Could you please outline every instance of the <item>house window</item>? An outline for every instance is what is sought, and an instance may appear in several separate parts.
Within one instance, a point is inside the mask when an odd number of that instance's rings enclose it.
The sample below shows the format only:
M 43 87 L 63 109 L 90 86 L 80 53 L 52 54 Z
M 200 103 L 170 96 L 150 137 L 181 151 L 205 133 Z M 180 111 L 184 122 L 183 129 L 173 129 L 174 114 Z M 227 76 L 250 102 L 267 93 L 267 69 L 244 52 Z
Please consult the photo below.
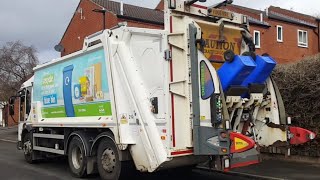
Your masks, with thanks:
M 283 42 L 283 27 L 281 26 L 277 25 L 277 42 Z
M 260 44 L 261 40 L 260 42 L 260 31 L 254 31 L 253 42 L 254 40 L 255 48 L 260 48 L 261 47 Z
M 308 47 L 308 36 L 307 31 L 302 30 L 298 30 L 298 46 L 301 47 Z

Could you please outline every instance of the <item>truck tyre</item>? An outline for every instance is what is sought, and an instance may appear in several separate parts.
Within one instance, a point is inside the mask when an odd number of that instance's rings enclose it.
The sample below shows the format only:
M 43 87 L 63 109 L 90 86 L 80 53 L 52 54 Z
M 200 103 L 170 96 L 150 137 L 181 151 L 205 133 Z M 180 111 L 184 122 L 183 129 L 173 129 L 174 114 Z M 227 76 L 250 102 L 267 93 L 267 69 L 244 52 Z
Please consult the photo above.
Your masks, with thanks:
M 24 152 L 24 156 L 26 161 L 27 162 L 31 164 L 35 162 L 33 159 L 33 148 L 32 135 L 29 131 L 28 134 L 27 132 L 23 138 L 23 143 L 22 147 Z
M 119 159 L 119 155 L 118 150 L 113 140 L 109 138 L 105 138 L 101 140 L 97 150 L 97 165 L 98 169 L 101 179 L 106 180 L 118 180 L 120 176 L 121 170 L 121 162 Z
M 68 150 L 68 161 L 70 170 L 73 176 L 79 178 L 84 177 L 86 174 L 87 160 L 85 154 L 84 145 L 80 138 L 78 136 L 74 136 L 76 137 L 73 137 L 69 145 Z

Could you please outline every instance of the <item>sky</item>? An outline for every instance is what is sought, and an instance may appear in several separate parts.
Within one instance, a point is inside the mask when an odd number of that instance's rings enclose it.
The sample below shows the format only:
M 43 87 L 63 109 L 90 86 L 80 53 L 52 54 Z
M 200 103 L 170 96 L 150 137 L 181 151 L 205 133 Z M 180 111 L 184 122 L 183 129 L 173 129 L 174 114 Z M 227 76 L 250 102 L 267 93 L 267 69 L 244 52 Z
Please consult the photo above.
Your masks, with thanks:
M 0 47 L 6 42 L 19 40 L 20 41 L 27 45 L 32 45 L 38 50 L 38 57 L 41 63 L 49 61 L 54 58 L 58 58 L 61 54 L 54 50 L 54 46 L 59 43 L 68 25 L 79 2 L 79 0 L 0 0 Z M 305 1 L 301 0 L 234 0 L 234 4 L 262 10 L 271 5 L 311 15 L 320 15 L 320 4 L 320 0 L 309 0 Z M 159 0 L 123 0 L 124 3 L 153 8 L 158 4 Z M 208 1 L 202 5 L 212 5 L 223 0 L 206 0 Z

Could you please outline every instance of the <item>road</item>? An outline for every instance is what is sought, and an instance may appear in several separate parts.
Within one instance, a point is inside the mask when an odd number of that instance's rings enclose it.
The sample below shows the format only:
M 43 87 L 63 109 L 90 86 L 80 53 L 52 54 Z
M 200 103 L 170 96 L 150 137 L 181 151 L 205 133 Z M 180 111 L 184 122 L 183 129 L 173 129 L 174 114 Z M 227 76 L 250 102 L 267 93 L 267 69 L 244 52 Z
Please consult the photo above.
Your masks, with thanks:
M 67 160 L 43 162 L 36 164 L 31 165 L 25 162 L 23 156 L 23 152 L 16 149 L 16 144 L 11 142 L 7 142 L 0 140 L 0 169 L 1 179 L 12 180 L 51 180 L 76 180 L 69 173 Z M 234 176 L 227 175 L 218 173 L 201 173 L 193 172 L 189 174 L 187 173 L 178 173 L 172 172 L 168 173 L 162 172 L 163 173 L 137 175 L 137 179 L 144 180 L 148 180 L 150 179 L 155 180 L 159 179 L 163 180 L 165 178 L 166 180 L 173 179 L 187 179 L 216 180 L 222 179 L 229 180 L 234 179 Z M 85 179 L 92 180 L 97 180 L 99 179 L 98 175 L 89 176 L 89 177 Z M 245 180 L 247 178 L 238 178 L 236 179 Z
M 316 180 L 320 179 L 320 163 L 306 163 L 289 161 L 285 161 L 277 159 L 269 160 L 265 160 L 261 163 L 255 165 L 233 169 L 229 174 L 229 175 L 218 173 L 195 170 L 189 174 L 187 171 L 165 171 L 153 174 L 139 174 L 134 177 L 130 177 L 130 179 L 149 180 L 191 179 L 212 180 L 218 180 L 222 179 L 227 180 L 235 179 L 239 180 L 258 179 L 271 179 L 275 180 L 284 179 L 303 179 Z M 41 162 L 37 164 L 28 164 L 24 161 L 23 152 L 16 149 L 17 129 L 15 128 L 0 128 L 0 179 L 13 180 L 44 180 L 77 180 L 70 175 L 67 161 L 65 160 Z M 88 180 L 99 180 L 98 175 L 93 175 L 86 178 Z M 236 175 L 237 177 L 230 175 L 230 173 Z

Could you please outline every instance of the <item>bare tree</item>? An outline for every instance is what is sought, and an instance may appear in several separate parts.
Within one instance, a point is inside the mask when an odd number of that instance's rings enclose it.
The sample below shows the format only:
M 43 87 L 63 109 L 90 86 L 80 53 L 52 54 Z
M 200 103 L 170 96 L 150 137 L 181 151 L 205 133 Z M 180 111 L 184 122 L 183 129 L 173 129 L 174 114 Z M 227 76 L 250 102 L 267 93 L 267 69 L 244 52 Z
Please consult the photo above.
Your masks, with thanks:
M 22 83 L 32 76 L 33 72 L 33 67 L 38 64 L 38 59 L 36 55 L 36 49 L 32 46 L 27 46 L 19 41 L 14 42 L 9 42 L 0 47 L 0 101 L 7 101 L 9 97 L 15 94 L 19 89 Z

